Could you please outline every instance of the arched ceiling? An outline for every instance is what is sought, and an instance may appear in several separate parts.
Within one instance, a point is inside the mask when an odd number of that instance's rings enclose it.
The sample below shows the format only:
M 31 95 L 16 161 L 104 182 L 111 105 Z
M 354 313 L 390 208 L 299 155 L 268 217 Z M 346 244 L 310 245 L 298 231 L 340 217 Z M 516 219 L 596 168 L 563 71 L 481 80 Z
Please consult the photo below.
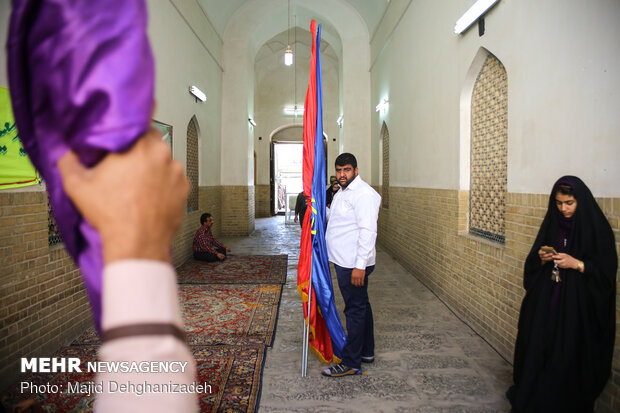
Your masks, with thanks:
M 290 32 L 284 31 L 267 40 L 258 51 L 255 60 L 257 65 L 264 60 L 271 59 L 274 54 L 279 57 L 283 56 L 287 46 L 290 45 L 291 49 L 297 52 L 298 46 L 302 50 L 310 50 L 312 45 L 312 36 L 308 30 L 299 27 L 291 28 Z M 325 63 L 325 59 L 330 59 L 334 65 L 338 66 L 338 54 L 328 41 L 322 39 L 321 44 L 321 58 Z M 282 63 L 279 59 L 278 64 Z
M 222 39 L 227 24 L 235 12 L 246 3 L 251 2 L 255 2 L 259 4 L 261 0 L 199 0 L 211 23 Z M 371 38 L 383 16 L 390 0 L 332 0 L 347 3 L 354 8 L 366 24 L 368 31 L 368 37 Z M 301 6 L 307 9 L 312 9 L 312 2 L 304 2 L 301 0 L 290 0 L 290 8 L 291 16 L 302 14 Z M 297 25 L 303 28 L 308 28 L 301 25 L 315 16 L 310 16 L 310 18 L 304 19 L 298 19 Z M 281 0 L 283 8 L 288 9 L 288 0 Z M 291 26 L 295 25 L 291 20 Z M 286 16 L 284 22 L 286 24 Z

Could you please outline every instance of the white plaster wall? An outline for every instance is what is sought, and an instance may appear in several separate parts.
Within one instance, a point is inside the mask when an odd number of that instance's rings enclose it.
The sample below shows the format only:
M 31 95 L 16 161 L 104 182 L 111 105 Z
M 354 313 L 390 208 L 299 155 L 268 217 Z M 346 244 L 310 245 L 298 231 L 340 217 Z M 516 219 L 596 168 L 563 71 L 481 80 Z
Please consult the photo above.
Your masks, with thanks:
M 441 2 L 421 0 L 410 5 L 395 29 L 383 44 L 373 44 L 372 81 L 372 107 L 387 94 L 390 100 L 389 110 L 383 117 L 372 111 L 372 148 L 378 150 L 381 120 L 385 120 L 390 131 L 391 161 L 390 184 L 396 186 L 458 189 L 460 185 L 460 95 L 470 66 L 481 47 L 485 47 L 504 64 L 508 75 L 508 141 L 508 188 L 510 192 L 547 193 L 555 179 L 564 174 L 580 175 L 597 196 L 618 196 L 620 192 L 619 134 L 620 130 L 620 50 L 617 46 L 620 30 L 617 19 L 620 14 L 620 2 L 613 0 L 596 0 L 585 2 L 577 0 L 519 1 L 501 0 L 486 16 L 486 33 L 479 38 L 476 24 L 462 36 L 453 34 L 454 23 L 471 4 L 470 0 L 449 0 Z
M 174 2 L 155 0 L 149 0 L 149 25 L 148 30 L 156 65 L 156 100 L 157 104 L 154 119 L 173 125 L 173 157 L 185 164 L 186 160 L 186 140 L 187 126 L 192 116 L 196 116 L 199 126 L 199 186 L 220 185 L 221 115 L 221 104 L 222 84 L 220 63 L 218 57 L 219 49 L 212 44 L 219 39 L 206 36 L 210 31 L 201 37 L 200 32 L 206 30 L 193 27 L 199 23 L 210 24 L 199 8 L 191 9 L 176 8 Z M 207 96 L 207 102 L 199 102 L 187 91 L 190 85 L 198 86 Z M 192 17 L 188 18 L 190 12 Z
M 253 150 L 253 133 L 247 119 L 255 116 L 250 110 L 249 100 L 254 88 L 253 81 L 253 67 L 250 50 L 249 37 L 241 35 L 244 31 L 245 22 L 241 19 L 229 24 L 224 36 L 226 46 L 223 51 L 223 57 L 224 69 L 222 81 L 222 143 L 220 159 L 222 169 L 226 168 L 226 172 L 222 171 L 222 185 L 250 185 L 254 178 L 250 176 L 253 167 L 247 154 Z
M 269 162 L 270 146 L 269 138 L 274 131 L 280 127 L 291 124 L 303 125 L 303 115 L 294 116 L 285 114 L 283 110 L 285 106 L 294 106 L 295 101 L 298 107 L 303 108 L 309 80 L 309 67 L 311 49 L 298 41 L 296 49 L 295 65 L 290 67 L 284 66 L 282 54 L 272 55 L 266 60 L 257 62 L 255 66 L 256 80 L 256 88 L 254 112 L 257 125 L 254 129 L 254 148 L 257 154 L 257 185 L 268 185 L 270 176 Z M 335 121 L 339 115 L 339 104 L 338 61 L 326 57 L 322 54 L 323 128 L 332 145 L 328 145 L 328 168 L 338 154 L 337 142 L 332 141 L 332 136 L 338 138 L 338 126 Z M 311 33 L 304 30 L 304 34 L 311 43 Z M 294 99 L 295 91 L 294 83 L 297 83 L 296 100 Z M 259 135 L 263 140 L 258 140 Z
M 283 19 L 271 19 L 274 14 L 285 12 L 286 4 L 276 0 L 250 0 L 237 10 L 226 27 L 223 38 L 225 46 L 223 52 L 224 71 L 223 78 L 222 135 L 231 142 L 222 148 L 222 165 L 238 165 L 238 169 L 222 177 L 224 185 L 245 185 L 253 183 L 252 164 L 245 157 L 245 152 L 252 153 L 257 136 L 247 126 L 247 115 L 252 116 L 250 94 L 254 91 L 252 65 L 255 49 L 279 32 L 286 28 L 286 13 Z M 342 64 L 344 76 L 342 80 L 344 117 L 348 118 L 343 129 L 342 141 L 343 149 L 357 153 L 361 165 L 367 165 L 370 171 L 370 120 L 367 114 L 370 106 L 369 45 L 368 29 L 360 16 L 351 5 L 344 1 L 326 0 L 316 0 L 303 6 L 311 10 L 318 22 L 324 22 L 336 30 L 340 38 L 342 46 Z M 366 172 L 361 168 L 363 177 Z M 301 27 L 303 22 L 297 21 Z

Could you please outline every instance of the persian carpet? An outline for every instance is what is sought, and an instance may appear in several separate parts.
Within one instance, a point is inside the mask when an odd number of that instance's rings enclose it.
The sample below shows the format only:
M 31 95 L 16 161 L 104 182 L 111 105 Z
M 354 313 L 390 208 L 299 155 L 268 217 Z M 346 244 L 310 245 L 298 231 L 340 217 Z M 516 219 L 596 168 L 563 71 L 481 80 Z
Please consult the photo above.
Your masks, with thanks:
M 270 346 L 273 340 L 277 319 L 278 310 L 281 294 L 281 285 L 233 285 L 213 284 L 211 285 L 179 285 L 179 298 L 189 345 L 240 345 L 259 344 Z M 74 346 L 93 345 L 100 345 L 101 342 L 94 328 L 90 328 L 70 344 Z
M 288 255 L 282 255 L 229 256 L 224 262 L 209 262 L 190 260 L 177 269 L 178 283 L 183 284 L 282 284 L 286 283 Z
M 181 308 L 189 345 L 258 345 L 271 346 L 273 339 L 277 320 L 278 310 L 281 294 L 281 285 L 217 285 L 179 285 L 179 292 Z
M 204 383 L 207 391 L 198 395 L 201 412 L 231 411 L 238 412 L 254 412 L 257 407 L 260 394 L 261 378 L 265 352 L 265 347 L 261 346 L 203 346 L 191 347 L 197 364 L 198 376 L 196 382 L 200 384 Z M 12 407 L 20 401 L 31 398 L 37 401 L 45 411 L 87 413 L 92 412 L 95 404 L 95 394 L 88 395 L 67 392 L 67 382 L 92 382 L 95 378 L 95 373 L 87 373 L 85 366 L 87 362 L 96 360 L 97 346 L 69 346 L 60 350 L 54 357 L 80 357 L 83 373 L 48 373 L 30 374 L 4 392 L 1 397 L 1 402 L 6 411 L 12 411 Z M 22 382 L 34 383 L 39 386 L 47 386 L 51 389 L 55 386 L 63 386 L 61 391 L 45 393 L 26 391 L 22 392 L 20 387 Z
M 88 329 L 71 343 L 72 346 L 91 345 L 100 345 L 101 341 L 94 327 L 91 327 Z
M 34 399 L 47 411 L 60 412 L 93 412 L 95 394 L 88 395 L 77 393 L 69 393 L 68 388 L 68 383 L 81 382 L 79 383 L 92 382 L 95 378 L 95 373 L 86 371 L 86 362 L 96 361 L 97 346 L 67 346 L 58 351 L 53 357 L 76 357 L 80 359 L 82 372 L 52 373 L 32 373 L 20 379 L 18 383 L 10 387 L 2 394 L 1 401 L 6 411 L 13 411 L 12 407 L 21 400 Z M 37 386 L 45 386 L 51 391 L 39 392 L 31 386 L 21 391 L 21 383 L 31 383 Z
M 191 347 L 197 363 L 198 371 L 198 377 L 197 382 L 205 382 L 211 392 L 199 395 L 201 412 L 254 412 L 258 406 L 261 385 L 262 371 L 265 353 L 265 347 L 261 345 L 254 346 L 201 346 Z

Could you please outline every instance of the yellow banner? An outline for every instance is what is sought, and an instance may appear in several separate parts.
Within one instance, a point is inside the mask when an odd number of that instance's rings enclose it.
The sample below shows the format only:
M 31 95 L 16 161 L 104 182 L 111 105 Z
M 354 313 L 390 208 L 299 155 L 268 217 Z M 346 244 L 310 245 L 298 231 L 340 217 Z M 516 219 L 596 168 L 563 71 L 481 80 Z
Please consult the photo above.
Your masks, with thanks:
M 38 174 L 23 148 L 16 126 L 12 110 L 9 92 L 7 88 L 0 87 L 0 190 L 4 189 L 27 186 L 37 184 L 39 180 Z

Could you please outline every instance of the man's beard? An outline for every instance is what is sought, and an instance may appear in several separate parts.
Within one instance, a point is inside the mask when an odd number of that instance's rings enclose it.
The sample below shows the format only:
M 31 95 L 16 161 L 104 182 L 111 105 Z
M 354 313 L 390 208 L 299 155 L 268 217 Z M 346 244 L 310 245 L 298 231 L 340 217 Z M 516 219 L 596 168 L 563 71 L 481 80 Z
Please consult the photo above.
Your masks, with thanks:
M 346 180 L 343 184 L 343 182 L 339 180 L 338 182 L 341 188 L 344 189 L 358 176 L 356 175 L 355 175 L 350 179 L 349 179 L 345 177 Z

